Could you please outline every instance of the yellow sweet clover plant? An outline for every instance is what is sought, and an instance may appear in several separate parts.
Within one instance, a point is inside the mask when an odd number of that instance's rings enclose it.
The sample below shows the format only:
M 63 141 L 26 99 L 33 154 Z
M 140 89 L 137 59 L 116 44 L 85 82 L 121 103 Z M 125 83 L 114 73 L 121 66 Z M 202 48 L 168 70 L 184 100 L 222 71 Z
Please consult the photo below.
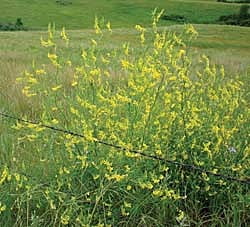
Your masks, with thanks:
M 135 26 L 140 35 L 138 46 L 126 43 L 117 49 L 100 50 L 99 42 L 105 34 L 96 17 L 94 27 L 97 38 L 91 40 L 90 48 L 80 50 L 78 59 L 65 57 L 57 44 L 56 34 L 50 26 L 47 40 L 41 39 L 41 45 L 47 49 L 49 63 L 39 66 L 34 66 L 30 72 L 26 71 L 16 82 L 22 84 L 22 94 L 31 100 L 39 102 L 39 112 L 37 116 L 40 121 L 46 124 L 83 134 L 85 138 L 80 138 L 58 132 L 53 132 L 41 126 L 19 123 L 14 126 L 20 136 L 18 141 L 23 147 L 34 146 L 34 160 L 31 164 L 26 163 L 23 171 L 34 168 L 42 173 L 41 178 L 37 174 L 32 176 L 14 173 L 11 180 L 15 193 L 10 206 L 0 205 L 1 213 L 6 209 L 12 210 L 14 219 L 25 218 L 27 223 L 32 223 L 32 218 L 37 217 L 39 222 L 47 225 L 82 226 L 105 226 L 142 225 L 165 226 L 171 224 L 189 223 L 192 217 L 191 205 L 195 204 L 200 210 L 197 215 L 201 218 L 207 208 L 223 214 L 219 207 L 212 208 L 216 202 L 222 202 L 223 197 L 238 200 L 228 192 L 235 190 L 241 194 L 241 207 L 250 208 L 246 205 L 247 191 L 246 186 L 174 166 L 129 153 L 129 149 L 136 149 L 148 154 L 183 163 L 194 164 L 212 171 L 243 178 L 249 177 L 249 168 L 250 164 L 246 125 L 249 117 L 249 110 L 244 99 L 243 83 L 238 78 L 232 79 L 227 77 L 223 67 L 215 67 L 204 54 L 198 62 L 194 62 L 190 56 L 188 43 L 198 34 L 192 25 L 186 25 L 182 36 L 156 27 L 161 14 L 153 13 L 153 29 L 146 29 L 139 25 Z M 99 144 L 97 139 L 127 148 L 125 152 Z M 63 27 L 60 37 L 66 44 L 66 48 L 70 48 L 70 39 Z M 1 174 L 0 187 L 5 183 L 8 169 L 4 169 Z M 112 32 L 109 21 L 106 28 Z

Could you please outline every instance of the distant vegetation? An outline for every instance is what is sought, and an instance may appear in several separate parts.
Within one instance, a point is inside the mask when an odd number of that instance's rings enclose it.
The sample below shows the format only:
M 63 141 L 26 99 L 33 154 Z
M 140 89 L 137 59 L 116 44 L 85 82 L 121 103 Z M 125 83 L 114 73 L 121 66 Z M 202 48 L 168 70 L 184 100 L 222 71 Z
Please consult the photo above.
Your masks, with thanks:
M 174 21 L 180 23 L 187 23 L 188 21 L 188 19 L 184 16 L 180 15 L 176 15 L 173 14 L 169 15 L 162 15 L 161 19 L 165 20 Z
M 217 2 L 231 3 L 250 3 L 250 0 L 217 0 Z
M 24 26 L 22 21 L 21 18 L 17 18 L 16 22 L 14 23 L 0 23 L 0 31 L 14 31 L 27 30 Z
M 57 3 L 61 5 L 65 5 L 64 6 L 72 4 L 72 1 L 68 0 L 56 0 L 56 4 Z
M 250 12 L 249 14 L 250 5 L 242 5 L 240 9 L 240 12 L 237 14 L 222 16 L 219 18 L 219 22 L 221 22 L 225 24 L 232 25 L 246 26 L 250 27 Z
M 245 5 L 241 5 L 241 6 L 239 10 L 239 13 L 227 15 L 223 15 L 219 17 L 219 19 L 214 21 L 214 23 L 218 23 L 230 25 L 249 26 L 250 26 L 250 12 L 249 14 L 250 5 Z M 162 20 L 173 21 L 177 23 L 186 23 L 191 22 L 184 15 L 170 14 L 165 14 L 161 16 L 161 18 Z

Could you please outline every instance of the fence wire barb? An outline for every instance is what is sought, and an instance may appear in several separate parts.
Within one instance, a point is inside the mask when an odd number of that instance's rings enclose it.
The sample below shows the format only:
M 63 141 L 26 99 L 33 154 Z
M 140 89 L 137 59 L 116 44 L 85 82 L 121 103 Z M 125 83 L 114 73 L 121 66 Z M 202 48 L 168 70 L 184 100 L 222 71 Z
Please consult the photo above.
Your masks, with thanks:
M 139 155 L 143 157 L 167 163 L 173 165 L 182 167 L 184 169 L 189 169 L 197 172 L 204 173 L 220 178 L 230 181 L 232 181 L 244 184 L 250 184 L 250 178 L 245 179 L 241 179 L 234 177 L 213 172 L 197 166 L 196 165 L 188 164 L 170 160 L 154 155 L 146 154 L 139 150 L 129 149 L 119 145 L 96 139 L 94 139 L 94 142 L 97 143 L 107 146 L 115 148 L 115 149 Z M 35 121 L 27 120 L 17 117 L 1 112 L 0 111 L 0 115 L 6 118 L 10 119 L 29 124 L 38 125 L 45 128 L 58 132 L 59 132 L 70 135 L 74 137 L 87 138 L 82 134 L 80 134 L 69 130 L 63 129 L 48 125 L 40 123 Z

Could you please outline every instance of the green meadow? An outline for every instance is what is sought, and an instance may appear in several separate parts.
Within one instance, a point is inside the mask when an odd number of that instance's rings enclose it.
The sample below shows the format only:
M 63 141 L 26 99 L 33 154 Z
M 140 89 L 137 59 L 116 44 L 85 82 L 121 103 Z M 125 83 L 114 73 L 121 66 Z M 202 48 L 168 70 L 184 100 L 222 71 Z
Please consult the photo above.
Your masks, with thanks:
M 1 0 L 0 18 L 0 22 L 14 22 L 18 18 L 22 18 L 23 22 L 28 28 L 37 30 L 46 29 L 48 23 L 56 23 L 57 27 L 65 26 L 69 29 L 77 29 L 92 28 L 94 20 L 94 16 L 102 17 L 112 22 L 113 27 L 119 28 L 124 27 L 128 28 L 133 27 L 138 23 L 149 26 L 151 22 L 151 13 L 154 8 L 165 9 L 166 13 L 173 14 L 180 14 L 188 18 L 190 23 L 214 23 L 222 15 L 226 15 L 235 13 L 239 11 L 240 5 L 238 4 L 225 4 L 217 2 L 214 0 L 154 0 L 153 2 L 150 0 L 129 0 L 125 1 L 121 0 L 101 0 L 97 1 L 83 0 L 62 0 L 58 2 L 72 2 L 72 4 L 64 5 L 60 4 L 53 0 L 37 0 L 31 1 L 27 0 L 23 1 L 19 0 L 10 1 L 6 0 Z
M 126 0 L 100 0 L 96 1 L 82 0 L 10 0 L 0 0 L 0 23 L 14 22 L 20 17 L 27 31 L 0 31 L 0 112 L 39 123 L 26 123 L 0 116 L 0 227 L 75 226 L 80 227 L 141 226 L 243 226 L 248 226 L 250 222 L 250 152 L 249 141 L 250 27 L 220 25 L 217 21 L 220 16 L 238 13 L 242 4 L 218 2 L 214 0 Z M 164 9 L 164 14 L 184 16 L 191 25 L 159 19 L 160 9 Z M 56 129 L 68 130 L 81 135 L 81 137 L 47 128 L 43 124 Z

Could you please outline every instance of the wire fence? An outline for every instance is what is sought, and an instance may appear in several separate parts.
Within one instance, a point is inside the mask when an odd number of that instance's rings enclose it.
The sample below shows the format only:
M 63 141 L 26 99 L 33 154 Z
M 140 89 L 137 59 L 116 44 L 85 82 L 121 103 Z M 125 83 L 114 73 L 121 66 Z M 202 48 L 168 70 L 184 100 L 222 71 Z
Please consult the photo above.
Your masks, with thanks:
M 233 182 L 235 182 L 243 184 L 250 185 L 250 178 L 244 179 L 221 174 L 220 173 L 216 173 L 192 164 L 183 163 L 166 159 L 158 156 L 154 155 L 147 154 L 139 150 L 125 148 L 125 147 L 119 145 L 96 139 L 94 139 L 94 142 L 100 144 L 111 147 L 118 150 L 125 152 L 130 152 L 128 153 L 136 154 L 149 159 L 155 160 L 166 163 L 171 165 L 178 166 L 184 169 L 185 170 L 190 170 L 201 173 L 205 173 L 208 175 L 214 176 L 218 178 L 227 180 Z M 28 120 L 23 119 L 6 113 L 0 112 L 0 115 L 5 118 L 10 119 L 29 124 L 38 125 L 41 127 L 49 129 L 55 132 L 59 132 L 61 133 L 70 135 L 74 137 L 78 137 L 86 139 L 86 137 L 82 134 L 77 133 L 69 130 L 63 129 L 48 125 L 39 122 Z

